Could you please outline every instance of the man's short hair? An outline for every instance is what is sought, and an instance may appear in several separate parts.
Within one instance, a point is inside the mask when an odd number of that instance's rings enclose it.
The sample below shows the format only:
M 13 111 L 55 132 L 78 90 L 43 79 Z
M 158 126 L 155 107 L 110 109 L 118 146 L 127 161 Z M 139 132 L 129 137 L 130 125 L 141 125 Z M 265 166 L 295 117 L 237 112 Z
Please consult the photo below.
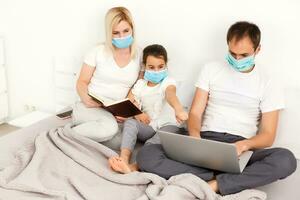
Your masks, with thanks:
M 253 44 L 255 51 L 260 44 L 261 37 L 261 33 L 260 30 L 256 24 L 245 21 L 239 21 L 241 22 L 237 22 L 230 27 L 227 33 L 227 45 L 232 39 L 236 39 L 234 40 L 238 41 L 246 37 L 249 37 Z

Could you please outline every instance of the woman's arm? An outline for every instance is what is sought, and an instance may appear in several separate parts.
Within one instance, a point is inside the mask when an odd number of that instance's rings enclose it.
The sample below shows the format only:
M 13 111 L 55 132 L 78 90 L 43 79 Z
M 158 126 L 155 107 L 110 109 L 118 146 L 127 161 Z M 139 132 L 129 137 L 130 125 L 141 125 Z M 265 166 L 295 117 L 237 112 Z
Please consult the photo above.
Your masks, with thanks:
M 188 128 L 190 136 L 199 137 L 200 137 L 200 133 L 202 120 L 202 117 L 206 107 L 208 99 L 208 92 L 202 89 L 198 88 L 197 88 L 195 93 L 191 108 L 190 112 L 189 113 Z
M 84 104 L 88 107 L 100 107 L 101 105 L 94 101 L 92 99 L 88 94 L 88 84 L 89 84 L 94 72 L 96 68 L 94 67 L 92 67 L 84 63 L 81 69 L 81 70 L 76 86 L 77 92 L 81 99 Z
M 175 111 L 176 119 L 180 124 L 188 119 L 188 115 L 183 108 L 183 107 L 180 102 L 177 96 L 176 95 L 176 87 L 173 85 L 169 85 L 171 86 L 168 86 L 165 92 L 167 102 L 172 106 Z

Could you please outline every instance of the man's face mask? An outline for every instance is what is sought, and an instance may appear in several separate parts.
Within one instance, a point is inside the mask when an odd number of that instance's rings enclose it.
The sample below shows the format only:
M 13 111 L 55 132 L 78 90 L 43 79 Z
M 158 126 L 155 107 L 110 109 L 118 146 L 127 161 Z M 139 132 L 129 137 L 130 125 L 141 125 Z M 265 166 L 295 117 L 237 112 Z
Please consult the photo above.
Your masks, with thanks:
M 226 57 L 227 62 L 237 71 L 241 72 L 245 72 L 249 70 L 255 65 L 254 58 L 254 54 L 252 55 L 238 60 L 233 57 L 229 52 Z

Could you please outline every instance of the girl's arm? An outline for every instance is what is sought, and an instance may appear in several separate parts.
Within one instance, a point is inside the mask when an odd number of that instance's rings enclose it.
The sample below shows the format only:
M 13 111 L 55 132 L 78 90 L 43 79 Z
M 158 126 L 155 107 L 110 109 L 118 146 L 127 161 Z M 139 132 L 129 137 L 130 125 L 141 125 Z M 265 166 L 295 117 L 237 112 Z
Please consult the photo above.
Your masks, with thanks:
M 132 89 L 131 89 L 128 94 L 127 99 L 128 97 L 130 101 L 134 104 L 135 104 L 136 107 L 140 108 L 140 106 L 137 101 L 136 101 L 134 96 L 132 92 Z
M 171 86 L 168 86 L 165 92 L 166 99 L 168 103 L 172 106 L 175 111 L 176 118 L 179 123 L 181 123 L 186 120 L 188 119 L 188 115 L 184 110 L 184 109 L 179 100 L 177 96 L 176 95 L 176 87 L 173 85 L 169 85 Z
M 134 116 L 135 119 L 146 124 L 149 124 L 150 122 L 151 121 L 149 116 L 145 113 L 141 113 L 141 114 Z M 140 108 L 140 106 L 138 102 L 136 101 L 134 96 L 131 90 L 130 91 L 128 95 L 128 99 L 129 97 L 130 101 L 134 103 L 136 107 Z

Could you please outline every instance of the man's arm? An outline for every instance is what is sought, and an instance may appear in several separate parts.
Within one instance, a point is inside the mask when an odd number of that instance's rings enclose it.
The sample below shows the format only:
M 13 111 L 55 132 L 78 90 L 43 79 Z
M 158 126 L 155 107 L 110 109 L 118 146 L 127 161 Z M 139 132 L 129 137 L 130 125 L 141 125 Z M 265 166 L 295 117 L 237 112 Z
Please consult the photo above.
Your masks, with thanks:
M 279 115 L 279 110 L 275 110 L 270 112 L 262 113 L 262 116 L 258 133 L 254 136 L 248 139 L 237 142 L 236 143 L 238 154 L 239 155 L 243 152 L 252 149 L 260 149 L 272 146 L 273 143 L 275 139 Z
M 188 124 L 188 129 L 190 136 L 196 137 L 200 137 L 200 133 L 202 120 L 202 117 L 206 107 L 208 99 L 208 92 L 200 88 L 197 88 L 194 96 L 191 108 L 189 113 Z

